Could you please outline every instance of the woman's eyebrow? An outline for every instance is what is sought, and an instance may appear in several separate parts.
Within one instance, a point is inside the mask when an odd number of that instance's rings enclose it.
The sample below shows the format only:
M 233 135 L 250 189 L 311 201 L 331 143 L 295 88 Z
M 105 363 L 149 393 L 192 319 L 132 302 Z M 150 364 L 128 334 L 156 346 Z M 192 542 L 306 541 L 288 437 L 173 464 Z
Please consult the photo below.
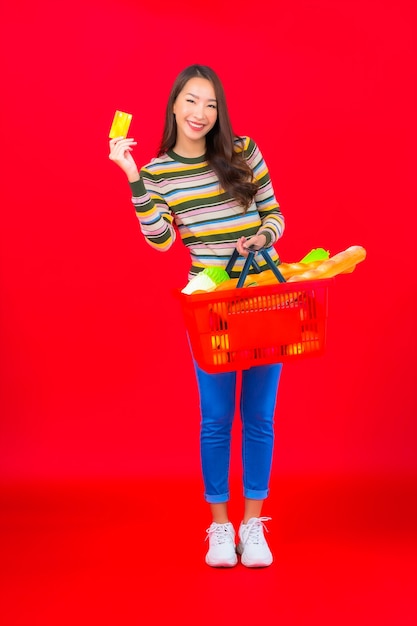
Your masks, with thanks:
M 194 97 L 192 98 L 199 99 L 199 96 L 196 95 L 190 92 L 187 92 L 186 96 L 187 95 Z M 217 100 L 214 98 L 210 98 L 210 99 L 207 100 L 210 101 L 216 102 Z

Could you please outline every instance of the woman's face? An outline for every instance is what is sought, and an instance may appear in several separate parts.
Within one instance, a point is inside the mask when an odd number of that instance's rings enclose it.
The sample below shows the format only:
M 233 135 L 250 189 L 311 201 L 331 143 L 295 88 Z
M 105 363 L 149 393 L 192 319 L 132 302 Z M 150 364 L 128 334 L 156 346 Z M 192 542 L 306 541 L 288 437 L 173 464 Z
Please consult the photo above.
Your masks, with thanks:
M 215 124 L 217 119 L 217 102 L 213 85 L 209 80 L 199 77 L 194 77 L 187 82 L 182 90 L 178 95 L 173 106 L 173 113 L 175 114 L 177 127 L 177 146 L 200 146 L 204 149 L 205 143 L 205 137 Z

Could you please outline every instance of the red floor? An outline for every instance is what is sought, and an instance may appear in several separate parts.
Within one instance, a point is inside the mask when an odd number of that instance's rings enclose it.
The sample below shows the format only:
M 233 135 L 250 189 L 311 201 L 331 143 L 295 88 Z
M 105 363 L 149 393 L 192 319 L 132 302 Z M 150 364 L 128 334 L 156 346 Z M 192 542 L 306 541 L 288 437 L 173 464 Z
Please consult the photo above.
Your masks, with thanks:
M 331 480 L 301 478 L 274 478 L 272 492 L 264 512 L 272 517 L 268 539 L 275 556 L 275 563 L 265 570 L 248 570 L 240 564 L 232 570 L 215 570 L 205 565 L 205 530 L 209 523 L 206 505 L 200 503 L 200 484 L 180 479 L 45 485 L 6 485 L 1 489 L 0 626 L 249 626 L 253 624 L 264 626 L 415 626 L 417 622 L 417 528 L 416 483 L 408 480 Z M 231 508 L 232 522 L 239 523 L 240 509 Z M 232 496 L 240 502 L 240 491 L 236 485 Z

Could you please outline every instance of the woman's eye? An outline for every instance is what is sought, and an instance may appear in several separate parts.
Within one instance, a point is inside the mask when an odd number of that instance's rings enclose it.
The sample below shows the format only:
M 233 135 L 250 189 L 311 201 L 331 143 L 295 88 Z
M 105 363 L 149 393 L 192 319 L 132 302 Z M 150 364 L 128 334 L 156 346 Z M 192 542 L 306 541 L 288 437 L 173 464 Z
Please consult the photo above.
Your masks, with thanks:
M 194 103 L 194 100 L 190 98 L 188 98 L 187 97 L 186 102 Z

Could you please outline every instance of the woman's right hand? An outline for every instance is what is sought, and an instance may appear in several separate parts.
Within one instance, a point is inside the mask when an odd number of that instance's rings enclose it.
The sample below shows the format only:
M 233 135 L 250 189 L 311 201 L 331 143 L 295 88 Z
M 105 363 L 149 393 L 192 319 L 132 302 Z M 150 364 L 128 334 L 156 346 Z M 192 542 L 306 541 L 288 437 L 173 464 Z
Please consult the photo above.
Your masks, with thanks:
M 118 138 L 111 139 L 109 143 L 110 148 L 109 159 L 116 163 L 125 173 L 127 176 L 130 183 L 139 180 L 139 171 L 131 153 L 133 149 L 133 146 L 138 145 L 132 138 L 116 137 Z

